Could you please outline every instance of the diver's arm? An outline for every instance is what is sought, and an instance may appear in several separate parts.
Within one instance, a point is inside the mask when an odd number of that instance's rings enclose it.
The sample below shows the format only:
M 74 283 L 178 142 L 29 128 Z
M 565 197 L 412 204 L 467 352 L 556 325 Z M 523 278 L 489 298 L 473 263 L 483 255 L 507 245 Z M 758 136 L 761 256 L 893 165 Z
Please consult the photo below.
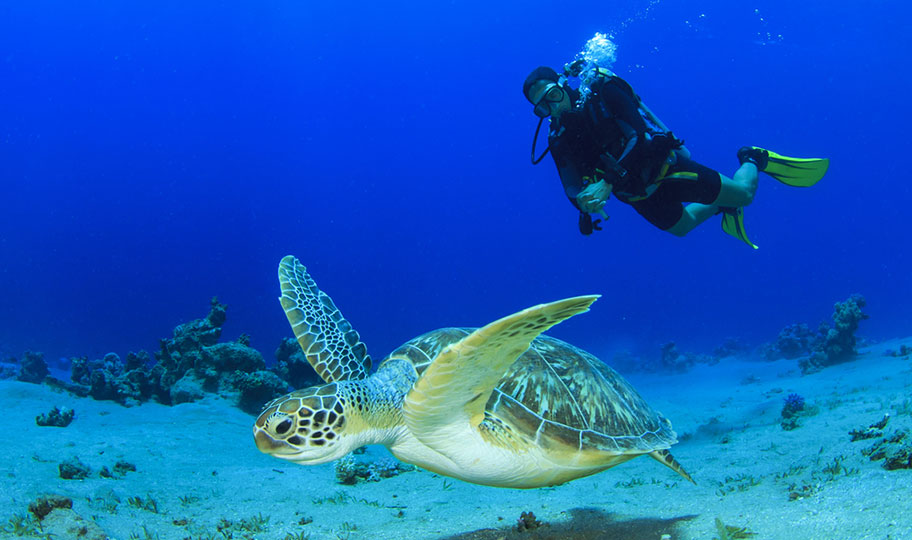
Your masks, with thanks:
M 568 164 L 558 165 L 558 171 L 565 194 L 573 205 L 578 209 L 577 197 L 584 187 L 582 176 L 578 171 L 576 167 Z

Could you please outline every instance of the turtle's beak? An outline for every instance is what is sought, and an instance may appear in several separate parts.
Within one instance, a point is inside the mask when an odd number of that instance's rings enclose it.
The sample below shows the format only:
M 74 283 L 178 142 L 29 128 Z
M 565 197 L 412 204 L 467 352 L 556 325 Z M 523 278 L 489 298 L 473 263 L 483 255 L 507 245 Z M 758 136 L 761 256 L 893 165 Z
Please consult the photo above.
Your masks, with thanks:
M 277 440 L 270 436 L 265 430 L 255 426 L 254 429 L 254 437 L 256 446 L 261 452 L 279 457 L 300 453 L 300 450 L 281 440 Z
M 262 452 L 269 454 L 273 452 L 283 445 L 280 442 L 276 441 L 264 431 L 256 427 L 254 429 L 254 437 L 257 448 Z
M 255 426 L 253 432 L 255 443 L 257 447 L 260 451 L 273 457 L 300 464 L 317 464 L 329 462 L 339 457 L 337 454 L 330 451 L 326 448 L 303 448 L 297 447 L 285 441 L 274 438 L 265 430 Z

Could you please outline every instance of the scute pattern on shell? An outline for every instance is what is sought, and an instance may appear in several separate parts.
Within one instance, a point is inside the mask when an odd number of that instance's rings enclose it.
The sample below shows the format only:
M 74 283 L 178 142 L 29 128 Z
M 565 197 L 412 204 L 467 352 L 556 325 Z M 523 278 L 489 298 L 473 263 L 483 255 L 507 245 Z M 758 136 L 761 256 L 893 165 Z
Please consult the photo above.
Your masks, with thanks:
M 471 333 L 475 329 L 463 328 L 443 328 L 426 333 L 407 342 L 391 353 L 388 358 L 404 358 L 410 361 L 415 368 L 419 377 L 440 351 L 450 344 L 455 343 Z
M 546 336 L 538 336 L 530 347 L 505 373 L 486 405 L 486 416 L 508 426 L 533 444 L 545 446 L 555 445 L 579 448 L 590 448 L 616 452 L 645 451 L 667 448 L 677 440 L 669 421 L 649 406 L 631 385 L 610 367 L 591 354 L 560 340 Z M 440 351 L 448 345 L 458 341 L 474 330 L 465 328 L 446 328 L 427 333 L 408 342 L 392 353 L 389 357 L 406 358 L 411 362 L 420 375 Z
M 542 439 L 553 439 L 563 444 L 621 452 L 632 450 L 643 451 L 669 447 L 676 439 L 668 421 L 649 406 L 633 387 L 615 371 L 592 355 L 574 346 L 551 337 L 542 336 L 533 342 L 529 350 L 511 366 L 489 401 L 487 409 L 491 415 L 506 418 L 518 431 L 539 433 L 537 443 L 542 444 Z

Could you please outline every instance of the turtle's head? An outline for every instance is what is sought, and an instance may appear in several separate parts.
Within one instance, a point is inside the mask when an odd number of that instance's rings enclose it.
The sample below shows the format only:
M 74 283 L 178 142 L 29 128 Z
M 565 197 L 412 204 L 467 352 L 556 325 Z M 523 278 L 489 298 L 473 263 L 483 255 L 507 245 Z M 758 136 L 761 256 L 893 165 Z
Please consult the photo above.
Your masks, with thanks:
M 266 405 L 254 424 L 253 433 L 256 445 L 260 451 L 288 461 L 304 464 L 317 464 L 335 460 L 364 444 L 357 435 L 364 432 L 361 416 L 347 406 L 347 400 L 339 394 L 339 386 L 335 383 L 302 389 L 272 401 Z

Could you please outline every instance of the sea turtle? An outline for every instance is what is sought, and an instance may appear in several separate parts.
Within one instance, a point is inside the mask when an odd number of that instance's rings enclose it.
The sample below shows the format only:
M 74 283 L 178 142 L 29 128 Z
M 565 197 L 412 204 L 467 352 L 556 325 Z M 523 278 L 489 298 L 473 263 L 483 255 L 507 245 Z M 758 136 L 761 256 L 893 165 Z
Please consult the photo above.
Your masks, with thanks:
M 531 307 L 477 329 L 448 328 L 431 331 L 400 346 L 371 374 L 371 360 L 359 335 L 295 257 L 287 256 L 279 263 L 280 300 L 297 339 L 311 365 L 327 384 L 298 390 L 265 405 L 253 428 L 255 443 L 262 452 L 303 465 L 333 461 L 366 444 L 385 444 L 396 458 L 440 474 L 483 485 L 517 488 L 533 488 L 555 485 L 605 470 L 645 453 L 693 481 L 667 450 L 677 439 L 669 421 L 650 407 L 629 383 L 596 357 L 570 344 L 539 334 L 565 319 L 587 310 L 598 296 L 580 296 Z

